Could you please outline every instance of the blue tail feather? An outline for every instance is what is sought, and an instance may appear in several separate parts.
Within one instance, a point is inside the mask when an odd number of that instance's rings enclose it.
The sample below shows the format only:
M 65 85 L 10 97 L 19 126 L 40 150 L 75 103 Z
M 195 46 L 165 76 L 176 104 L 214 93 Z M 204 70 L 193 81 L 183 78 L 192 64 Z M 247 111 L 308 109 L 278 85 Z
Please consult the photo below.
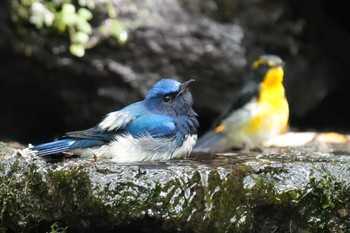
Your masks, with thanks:
M 46 143 L 42 144 L 32 147 L 31 150 L 35 151 L 37 156 L 45 156 L 45 155 L 61 153 L 65 152 L 69 150 L 71 145 L 74 144 L 75 140 L 71 139 L 64 139 L 66 140 L 62 140 Z
M 100 146 L 105 143 L 101 141 L 97 140 L 93 140 L 83 139 L 84 140 L 76 139 L 63 139 L 65 140 L 61 140 L 47 143 L 38 145 L 31 148 L 31 150 L 35 152 L 37 156 L 46 156 L 46 155 L 62 153 L 67 152 L 70 150 L 87 148 L 89 147 Z

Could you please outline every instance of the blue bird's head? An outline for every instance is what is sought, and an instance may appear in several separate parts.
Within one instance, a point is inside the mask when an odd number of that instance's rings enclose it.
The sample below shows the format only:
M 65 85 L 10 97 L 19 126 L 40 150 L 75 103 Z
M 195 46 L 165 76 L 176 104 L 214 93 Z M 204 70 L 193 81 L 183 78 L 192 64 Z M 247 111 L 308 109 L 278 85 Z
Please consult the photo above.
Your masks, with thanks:
M 147 95 L 145 99 L 145 104 L 148 109 L 155 112 L 172 116 L 179 116 L 186 115 L 195 116 L 197 115 L 192 108 L 193 101 L 191 93 L 187 89 L 189 83 L 195 81 L 192 79 L 188 81 L 181 83 L 171 79 L 162 79 L 154 85 Z

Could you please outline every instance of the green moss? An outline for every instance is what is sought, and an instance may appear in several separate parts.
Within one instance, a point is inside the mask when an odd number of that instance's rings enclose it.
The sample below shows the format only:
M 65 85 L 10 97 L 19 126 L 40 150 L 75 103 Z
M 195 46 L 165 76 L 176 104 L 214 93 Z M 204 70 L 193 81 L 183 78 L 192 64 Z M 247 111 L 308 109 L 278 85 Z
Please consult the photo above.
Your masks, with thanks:
M 68 223 L 74 227 L 78 227 L 80 224 L 84 224 L 80 216 L 91 210 L 92 206 L 95 206 L 95 202 L 91 197 L 91 183 L 87 172 L 81 168 L 77 168 L 66 170 L 51 170 L 47 167 L 43 168 L 34 163 L 24 164 L 16 161 L 11 164 L 11 169 L 5 176 L 1 176 L 1 189 L 0 193 L 1 199 L 0 204 L 2 208 L 1 222 L 13 229 L 19 232 L 27 232 L 36 228 L 40 222 L 44 221 L 51 222 L 58 220 Z M 17 173 L 21 170 L 21 174 Z
M 327 162 L 293 161 L 290 157 L 287 162 L 282 161 L 260 161 L 250 158 L 244 161 L 223 164 L 215 160 L 216 165 L 200 164 L 187 161 L 185 165 L 176 161 L 154 166 L 144 164 L 131 166 L 112 164 L 100 164 L 107 169 L 101 169 L 96 165 L 79 160 L 72 163 L 47 163 L 41 160 L 27 160 L 19 159 L 0 160 L 0 190 L 1 226 L 2 231 L 29 232 L 47 232 L 56 221 L 59 226 L 67 227 L 69 232 L 99 231 L 110 232 L 141 228 L 157 232 L 172 232 L 180 230 L 184 232 L 327 232 L 346 232 L 350 231 L 349 212 L 350 208 L 349 185 L 350 165 L 343 162 Z
M 268 168 L 263 170 L 263 173 L 252 174 L 254 184 L 251 188 L 246 190 L 250 208 L 250 215 L 254 216 L 253 228 L 261 232 L 267 232 L 271 231 L 284 232 L 292 231 L 297 228 L 300 232 L 320 232 L 328 229 L 332 232 L 343 232 L 350 227 L 349 222 L 344 223 L 344 217 L 348 214 L 349 192 L 349 183 L 340 181 L 339 177 L 333 176 L 340 173 L 329 173 L 329 167 L 325 167 L 321 164 L 314 167 L 310 171 L 309 177 L 305 177 L 305 186 L 281 189 L 279 185 L 280 181 L 270 178 L 278 175 L 279 179 L 284 179 L 284 174 L 288 174 L 290 170 Z
M 68 228 L 69 227 L 59 227 L 58 223 L 56 222 L 50 226 L 50 232 L 47 233 L 66 233 Z
M 299 212 L 304 213 L 307 221 L 305 224 L 309 229 L 316 231 L 320 231 L 325 228 L 332 229 L 336 232 L 340 232 L 345 229 L 341 229 L 345 227 L 348 229 L 348 222 L 345 226 L 343 222 L 344 214 L 348 213 L 349 193 L 350 191 L 349 186 L 346 182 L 342 182 L 336 177 L 325 170 L 321 170 L 321 174 L 315 175 L 310 173 L 310 181 L 306 187 L 305 186 L 304 194 L 299 200 Z

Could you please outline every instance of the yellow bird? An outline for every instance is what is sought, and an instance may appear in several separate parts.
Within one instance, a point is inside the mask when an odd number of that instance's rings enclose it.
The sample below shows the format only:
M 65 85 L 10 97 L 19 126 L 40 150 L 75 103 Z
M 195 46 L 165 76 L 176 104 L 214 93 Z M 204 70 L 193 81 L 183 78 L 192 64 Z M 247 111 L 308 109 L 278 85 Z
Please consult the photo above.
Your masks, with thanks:
M 253 79 L 248 81 L 239 92 L 237 100 L 232 106 L 228 113 L 220 117 L 214 128 L 199 138 L 193 152 L 222 152 L 230 149 L 249 148 L 261 147 L 266 140 L 278 135 L 287 131 L 289 115 L 289 106 L 285 94 L 283 83 L 284 70 L 283 69 L 284 63 L 281 58 L 275 55 L 262 55 L 252 64 L 252 68 L 254 75 Z

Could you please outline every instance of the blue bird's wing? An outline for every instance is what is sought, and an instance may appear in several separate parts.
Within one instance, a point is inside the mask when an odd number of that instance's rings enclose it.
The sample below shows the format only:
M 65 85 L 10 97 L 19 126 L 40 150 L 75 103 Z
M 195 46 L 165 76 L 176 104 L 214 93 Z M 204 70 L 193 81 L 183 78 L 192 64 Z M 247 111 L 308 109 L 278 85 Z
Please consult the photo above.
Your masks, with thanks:
M 177 127 L 172 117 L 169 116 L 151 113 L 144 105 L 142 102 L 137 102 L 126 107 L 119 111 L 113 112 L 108 114 L 104 119 L 97 127 L 104 132 L 110 132 L 114 135 L 124 133 L 130 133 L 133 137 L 137 137 L 145 135 L 149 135 L 153 137 L 165 137 L 174 135 Z M 92 136 L 96 136 L 95 132 Z M 84 132 L 84 137 L 86 134 Z
M 155 138 L 164 137 L 169 137 L 174 136 L 177 130 L 177 125 L 172 117 L 164 115 L 154 114 L 146 114 L 144 115 L 139 117 L 134 120 L 127 125 L 126 130 L 134 137 L 149 135 Z
M 115 140 L 117 135 L 125 134 L 129 133 L 134 137 L 149 135 L 155 138 L 162 137 L 167 137 L 175 135 L 177 126 L 172 117 L 163 115 L 148 113 L 141 116 L 135 116 L 129 121 L 125 125 L 121 125 L 119 128 L 111 129 L 113 127 L 110 127 L 109 131 L 100 127 L 101 124 L 96 127 L 91 128 L 87 130 L 70 132 L 66 133 L 65 137 L 77 139 L 96 140 L 107 143 L 113 140 Z
M 106 115 L 106 117 L 99 123 L 97 127 L 102 130 L 109 131 L 114 131 L 120 129 L 125 129 L 128 124 L 139 116 L 145 114 L 147 111 L 142 102 L 139 102 L 132 104 L 118 111 L 112 112 Z

